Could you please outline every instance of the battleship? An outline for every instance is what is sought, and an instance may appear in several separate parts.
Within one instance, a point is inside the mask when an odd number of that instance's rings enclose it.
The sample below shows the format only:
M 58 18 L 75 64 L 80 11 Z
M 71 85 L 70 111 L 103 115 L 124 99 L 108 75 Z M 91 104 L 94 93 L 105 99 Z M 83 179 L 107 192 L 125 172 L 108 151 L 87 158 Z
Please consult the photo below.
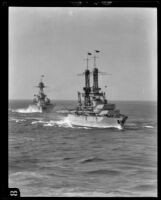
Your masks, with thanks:
M 73 125 L 85 126 L 96 127 L 116 127 L 121 129 L 124 128 L 124 125 L 128 117 L 128 116 L 124 115 L 120 113 L 120 110 L 116 109 L 116 105 L 112 103 L 109 103 L 105 96 L 106 96 L 105 92 L 102 92 L 101 89 L 98 84 L 98 75 L 100 72 L 97 67 L 96 65 L 96 61 L 97 55 L 100 51 L 96 50 L 95 49 L 93 59 L 94 57 L 94 67 L 92 73 L 88 68 L 88 63 L 89 57 L 93 54 L 88 52 L 87 55 L 87 70 L 86 68 L 82 75 L 86 76 L 85 77 L 85 87 L 83 87 L 84 92 L 78 92 L 78 105 L 75 110 L 68 114 L 68 118 Z M 90 75 L 93 75 L 93 85 L 91 88 L 90 85 Z M 83 97 L 83 100 L 80 98 Z
M 33 104 L 34 105 L 36 109 L 40 110 L 42 112 L 49 112 L 53 110 L 51 109 L 53 109 L 55 105 L 51 103 L 50 99 L 47 96 L 44 92 L 44 88 L 46 87 L 44 83 L 43 84 L 43 80 L 44 74 L 43 76 L 42 74 L 41 79 L 37 87 L 39 88 L 39 93 L 34 95 Z

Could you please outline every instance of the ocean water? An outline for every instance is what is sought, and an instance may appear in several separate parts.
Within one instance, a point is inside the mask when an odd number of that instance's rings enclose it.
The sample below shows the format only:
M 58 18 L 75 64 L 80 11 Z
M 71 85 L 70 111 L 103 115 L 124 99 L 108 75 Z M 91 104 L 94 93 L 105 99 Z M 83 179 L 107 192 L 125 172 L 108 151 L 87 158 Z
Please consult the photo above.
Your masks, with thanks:
M 124 129 L 120 130 L 116 128 L 87 127 L 73 126 L 67 118 L 67 111 L 76 107 L 76 101 L 56 101 L 56 106 L 51 113 L 42 113 L 38 110 L 34 110 L 30 105 L 31 101 L 13 100 L 9 102 L 9 116 L 8 120 L 9 130 L 9 187 L 16 187 L 20 189 L 21 196 L 30 196 L 67 197 L 73 196 L 77 197 L 81 196 L 104 197 L 142 197 L 157 196 L 157 102 L 114 102 L 121 113 L 129 115 Z

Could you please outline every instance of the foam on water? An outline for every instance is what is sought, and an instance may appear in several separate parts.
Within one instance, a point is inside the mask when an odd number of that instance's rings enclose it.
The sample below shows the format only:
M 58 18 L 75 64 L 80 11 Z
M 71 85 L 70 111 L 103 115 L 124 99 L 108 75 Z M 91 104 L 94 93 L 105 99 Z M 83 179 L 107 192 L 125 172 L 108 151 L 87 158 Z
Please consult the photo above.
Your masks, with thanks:
M 70 112 L 67 110 L 59 110 L 55 112 L 63 114 L 66 114 Z
M 46 121 L 40 120 L 31 122 L 31 124 L 36 124 L 40 123 L 43 124 L 44 127 L 48 127 L 46 126 L 53 127 L 57 127 L 72 128 L 76 128 L 80 129 L 78 128 L 83 129 L 81 128 L 86 129 L 91 129 L 90 127 L 76 126 L 72 125 L 70 121 L 65 117 L 65 118 L 60 120 L 54 121 L 55 120 Z
M 85 124 L 81 123 L 83 124 L 76 124 L 71 121 L 68 117 L 65 117 L 60 120 L 54 121 L 55 120 L 46 121 L 40 120 L 31 122 L 31 124 L 35 124 L 42 123 L 44 127 L 50 126 L 51 128 L 52 126 L 55 127 L 53 126 L 68 128 L 86 129 L 97 128 L 116 128 L 120 130 L 122 130 L 122 128 L 119 124 L 116 126 L 109 125 L 105 126 L 97 125 Z
M 58 120 L 48 120 L 42 117 L 40 118 L 33 117 L 27 118 L 29 117 L 25 117 L 25 119 L 20 119 L 11 117 L 11 118 L 8 120 L 17 122 L 21 122 L 32 119 L 35 120 L 31 122 L 32 125 L 37 124 L 43 124 L 44 127 L 48 127 L 46 126 L 53 127 L 62 127 L 67 128 L 84 129 L 101 128 L 105 129 L 108 128 L 116 128 L 120 130 L 124 129 L 118 124 L 119 125 L 107 125 L 95 124 L 91 124 L 86 122 L 85 124 L 81 121 L 78 123 L 74 121 L 73 121 L 67 116 L 65 117 L 59 116 L 56 117 L 60 119 Z M 125 129 L 132 129 L 145 128 L 152 129 L 155 127 L 150 124 L 152 123 L 139 123 L 129 122 L 125 124 Z M 25 109 L 18 109 L 14 112 L 26 113 L 37 112 L 37 110 L 32 110 L 31 108 L 27 109 L 29 108 Z M 40 112 L 39 110 L 38 112 Z
M 55 112 L 63 114 L 75 113 L 75 110 L 58 110 Z
M 67 116 L 66 119 L 67 120 L 71 123 L 70 124 L 78 126 L 86 127 L 95 128 L 116 128 L 120 130 L 122 130 L 122 129 L 121 125 L 117 124 L 119 125 L 108 125 L 94 124 L 95 123 L 92 124 L 87 122 L 83 123 L 85 122 L 81 120 L 79 121 L 72 121 L 70 117 Z
M 49 191 L 45 190 L 41 191 L 41 193 L 35 195 L 35 196 L 39 196 L 42 197 L 40 196 L 56 197 L 103 197 L 112 196 L 107 193 L 99 191 L 80 191 L 83 189 L 76 187 L 72 187 L 74 188 L 65 188 L 57 189 L 47 190 Z M 115 195 L 111 195 L 113 196 Z
M 39 120 L 37 121 L 30 122 L 32 123 L 30 124 L 34 124 L 43 123 L 47 123 L 45 121 Z
M 38 106 L 30 105 L 29 104 L 28 108 L 24 108 L 13 110 L 12 111 L 12 112 L 25 113 L 36 113 L 37 112 L 41 113 L 43 111 L 40 109 L 36 107 Z
M 10 118 L 11 121 L 15 121 L 16 123 L 18 122 L 27 121 L 24 119 L 20 119 L 14 118 Z
M 147 125 L 143 127 L 150 128 L 155 128 L 152 126 Z
M 73 127 L 69 121 L 64 118 L 64 119 L 59 120 L 55 121 L 57 120 L 53 121 L 55 120 L 46 121 L 40 120 L 31 122 L 31 124 L 33 124 L 42 123 L 44 127 L 45 126 L 53 126 L 64 127 L 68 127 L 73 128 Z
M 52 113 L 38 113 L 28 114 L 27 112 L 23 114 L 17 112 L 9 112 L 9 187 L 16 187 L 20 189 L 21 196 L 25 196 L 68 197 L 92 197 L 116 197 L 157 196 L 157 121 L 150 115 L 152 108 L 148 105 L 142 103 L 138 105 L 125 103 L 120 103 L 120 110 L 125 110 L 129 117 L 125 124 L 124 131 L 111 128 L 82 126 L 73 124 L 66 116 L 68 114 L 58 114 L 55 109 Z M 29 101 L 19 103 L 16 101 L 11 108 L 13 109 L 26 108 L 30 105 Z M 58 109 L 60 110 L 63 105 L 71 107 L 74 106 L 74 102 L 64 102 L 58 103 Z M 65 112 L 66 109 L 62 108 Z
M 134 123 L 129 123 L 131 122 L 126 123 L 126 128 L 137 128 L 135 129 L 142 128 L 150 128 L 151 129 L 155 127 L 150 124 L 152 123 L 146 122 L 141 122 L 140 124 L 140 120 L 138 124 L 138 122 Z

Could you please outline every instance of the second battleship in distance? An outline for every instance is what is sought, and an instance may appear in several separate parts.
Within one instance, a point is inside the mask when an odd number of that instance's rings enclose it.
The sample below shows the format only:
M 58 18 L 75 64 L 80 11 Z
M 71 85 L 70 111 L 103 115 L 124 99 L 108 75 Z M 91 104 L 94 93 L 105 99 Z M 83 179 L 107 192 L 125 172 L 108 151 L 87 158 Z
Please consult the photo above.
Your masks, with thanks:
M 45 84 L 44 85 L 42 78 L 43 80 L 44 74 L 43 76 L 42 74 L 41 79 L 37 87 L 39 88 L 39 92 L 36 96 L 36 93 L 34 96 L 35 98 L 33 100 L 33 106 L 36 106 L 34 107 L 42 112 L 48 112 L 52 111 L 55 105 L 51 103 L 50 99 L 45 94 L 43 89 L 46 87 Z
M 116 109 L 116 108 L 115 104 L 109 103 L 106 98 L 105 96 L 105 92 L 100 92 L 101 88 L 99 88 L 98 83 L 98 75 L 99 71 L 97 67 L 96 66 L 96 54 L 100 52 L 97 50 L 94 51 L 94 67 L 93 72 L 90 72 L 88 68 L 88 55 L 91 55 L 91 53 L 87 53 L 87 68 L 83 74 L 85 75 L 85 87 L 83 87 L 84 92 L 82 93 L 78 92 L 78 104 L 77 109 L 67 115 L 70 122 L 74 125 L 84 126 L 95 127 L 117 127 L 122 129 L 128 117 L 127 116 L 120 113 L 120 110 Z M 90 83 L 90 74 L 94 75 L 93 76 L 93 85 L 91 88 Z M 84 99 L 82 102 L 81 97 L 81 95 Z

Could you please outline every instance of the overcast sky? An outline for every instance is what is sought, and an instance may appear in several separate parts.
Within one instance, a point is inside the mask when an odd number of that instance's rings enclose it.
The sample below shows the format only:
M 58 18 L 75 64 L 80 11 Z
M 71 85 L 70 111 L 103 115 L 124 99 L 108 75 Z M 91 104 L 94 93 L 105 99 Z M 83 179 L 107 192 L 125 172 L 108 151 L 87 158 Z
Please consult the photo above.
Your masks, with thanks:
M 41 8 L 27 7 L 29 8 L 17 7 L 9 7 L 9 99 L 32 99 L 37 90 L 34 86 L 38 84 L 41 74 L 45 75 L 44 81 L 48 87 L 45 91 L 51 99 L 77 99 L 77 91 L 81 91 L 84 83 L 84 77 L 76 76 L 85 70 L 86 66 L 85 60 L 87 52 L 92 52 L 96 49 L 100 51 L 99 57 L 97 63 L 99 70 L 113 75 L 107 76 L 99 76 L 99 85 L 107 94 L 109 100 L 157 100 L 157 8 L 88 8 L 82 7 L 78 8 Z M 90 60 L 89 70 L 93 68 L 93 60 Z M 103 87 L 107 84 L 107 88 Z

